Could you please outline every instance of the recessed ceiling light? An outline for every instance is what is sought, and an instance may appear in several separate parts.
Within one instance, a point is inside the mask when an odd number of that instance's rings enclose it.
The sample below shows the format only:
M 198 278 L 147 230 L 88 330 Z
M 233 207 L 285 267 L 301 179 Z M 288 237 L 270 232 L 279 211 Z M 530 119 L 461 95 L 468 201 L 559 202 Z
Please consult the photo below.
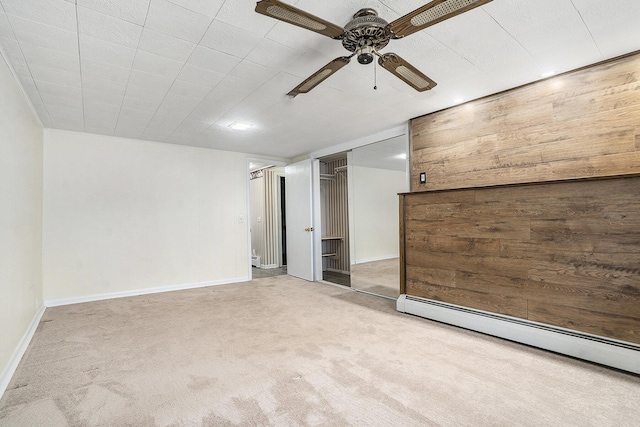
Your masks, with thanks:
M 407 154 L 405 153 L 400 153 L 402 154 L 395 155 L 394 158 L 402 160 L 406 160 L 407 156 Z
M 549 77 L 555 74 L 556 72 L 552 70 L 553 71 L 548 71 L 541 74 L 541 78 L 542 77 L 544 78 Z
M 244 131 L 252 127 L 252 125 L 250 124 L 243 123 L 239 122 L 235 122 L 229 125 L 229 126 L 231 129 Z
M 464 98 L 456 98 L 458 99 L 454 99 L 453 102 L 457 104 L 464 102 Z

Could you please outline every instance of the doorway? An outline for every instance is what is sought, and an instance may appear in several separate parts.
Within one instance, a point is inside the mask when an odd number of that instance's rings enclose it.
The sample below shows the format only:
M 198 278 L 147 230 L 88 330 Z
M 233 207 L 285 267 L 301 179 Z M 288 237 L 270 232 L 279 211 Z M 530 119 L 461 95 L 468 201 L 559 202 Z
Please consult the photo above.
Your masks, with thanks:
M 281 228 L 280 245 L 282 252 L 281 264 L 286 267 L 287 263 L 287 255 L 286 232 L 286 180 L 284 176 L 280 176 L 280 210 L 281 214 L 280 218 L 281 224 Z
M 254 162 L 249 163 L 249 180 L 250 244 L 252 278 L 256 279 L 287 274 L 286 232 L 285 187 L 284 167 Z

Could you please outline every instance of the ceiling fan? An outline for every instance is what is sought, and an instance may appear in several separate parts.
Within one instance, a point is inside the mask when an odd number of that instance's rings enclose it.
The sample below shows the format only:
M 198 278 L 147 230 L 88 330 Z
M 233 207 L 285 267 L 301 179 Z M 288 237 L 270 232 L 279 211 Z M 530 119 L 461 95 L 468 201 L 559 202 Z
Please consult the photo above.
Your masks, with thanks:
M 374 55 L 378 57 L 378 64 L 420 92 L 432 89 L 436 83 L 394 52 L 382 54 L 378 51 L 387 46 L 390 40 L 402 38 L 435 24 L 487 3 L 493 0 L 434 0 L 425 5 L 390 23 L 379 17 L 375 9 L 365 8 L 355 13 L 352 20 L 343 28 L 278 0 L 262 0 L 257 2 L 255 11 L 261 14 L 310 30 L 334 39 L 341 40 L 344 48 L 353 53 L 347 56 L 338 57 L 327 64 L 287 94 L 292 97 L 308 92 L 349 63 L 352 57 L 357 55 L 358 63 L 368 64 L 374 61 Z

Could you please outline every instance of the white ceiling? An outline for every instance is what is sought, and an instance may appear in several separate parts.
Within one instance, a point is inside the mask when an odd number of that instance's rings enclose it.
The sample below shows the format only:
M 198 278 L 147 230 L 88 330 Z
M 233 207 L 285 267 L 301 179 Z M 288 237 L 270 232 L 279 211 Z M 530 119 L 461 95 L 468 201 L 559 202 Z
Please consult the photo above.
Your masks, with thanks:
M 347 54 L 340 42 L 253 12 L 256 0 L 0 0 L 0 45 L 45 127 L 55 128 L 291 158 L 398 126 L 411 118 L 451 106 L 458 99 L 470 100 L 542 78 L 541 73 L 566 71 L 640 49 L 640 0 L 497 0 L 400 40 L 393 40 L 384 51 L 398 53 L 438 83 L 434 90 L 419 94 L 382 68 L 377 69 L 377 90 L 373 90 L 374 67 L 353 62 L 310 92 L 290 100 L 285 94 L 332 59 Z M 374 8 L 389 22 L 425 4 L 427 0 L 286 0 L 290 4 L 341 26 L 347 24 L 353 13 L 364 7 Z M 236 121 L 253 125 L 248 131 L 233 130 L 228 126 Z

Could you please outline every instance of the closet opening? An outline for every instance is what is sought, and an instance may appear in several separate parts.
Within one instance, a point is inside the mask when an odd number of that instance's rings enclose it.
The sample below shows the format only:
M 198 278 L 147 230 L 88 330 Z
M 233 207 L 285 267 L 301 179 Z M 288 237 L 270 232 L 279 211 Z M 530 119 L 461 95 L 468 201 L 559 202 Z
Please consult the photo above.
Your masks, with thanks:
M 348 178 L 347 153 L 345 152 L 319 159 L 320 171 L 320 184 L 321 226 L 322 234 L 321 238 L 322 256 L 322 280 L 345 286 L 351 287 L 350 266 L 349 231 L 348 198 Z

